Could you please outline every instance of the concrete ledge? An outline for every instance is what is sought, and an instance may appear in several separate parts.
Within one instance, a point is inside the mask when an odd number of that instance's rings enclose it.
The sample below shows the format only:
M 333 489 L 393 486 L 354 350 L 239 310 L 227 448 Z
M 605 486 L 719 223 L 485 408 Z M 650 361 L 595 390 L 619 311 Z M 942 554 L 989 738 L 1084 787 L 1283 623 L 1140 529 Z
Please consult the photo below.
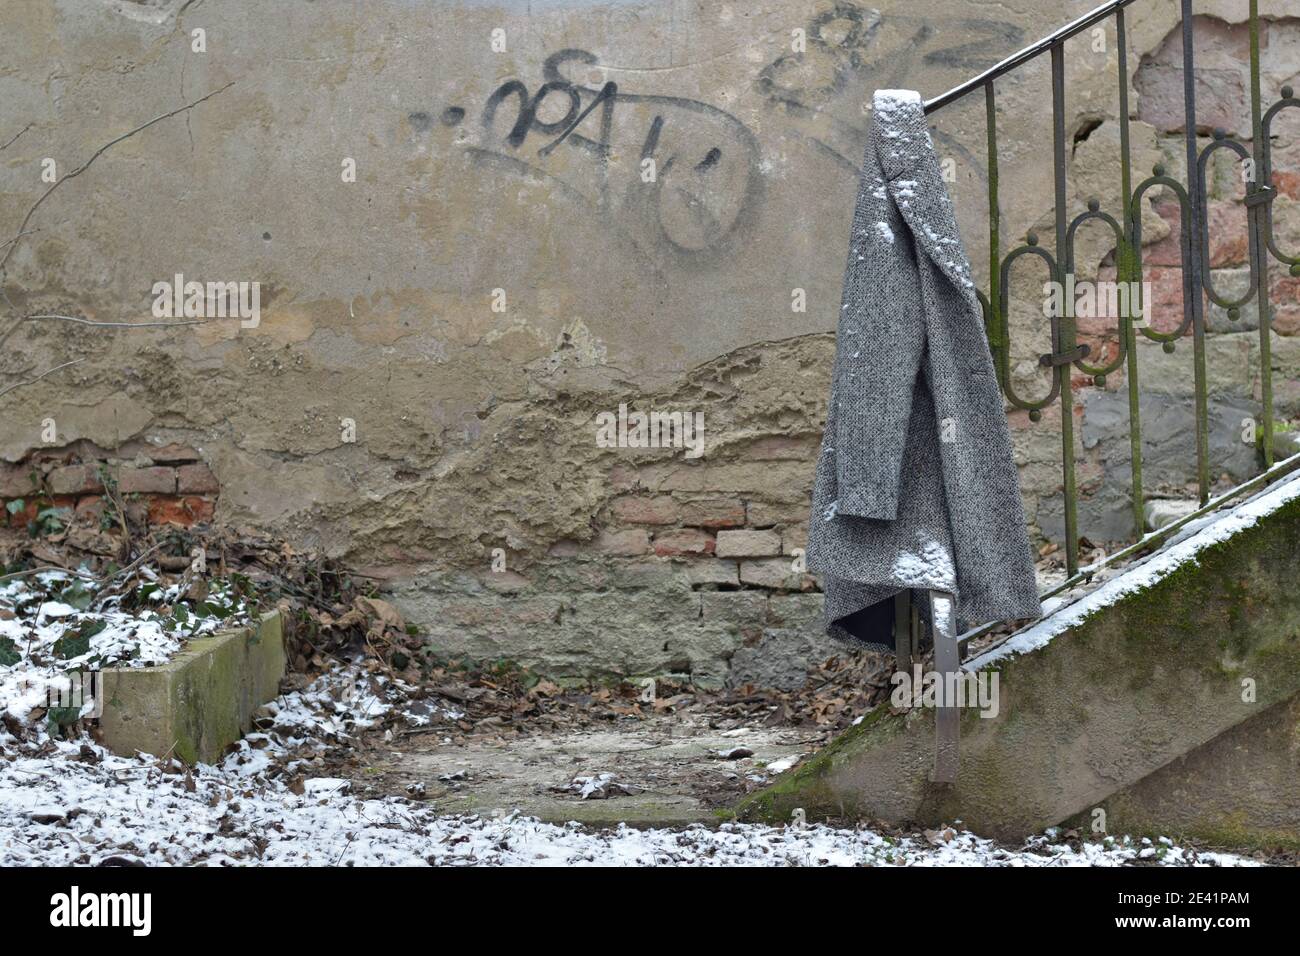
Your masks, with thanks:
M 131 755 L 138 751 L 160 756 L 169 753 L 188 763 L 216 763 L 226 748 L 251 728 L 252 715 L 262 705 L 275 697 L 286 666 L 280 613 L 272 611 L 255 624 L 191 640 L 182 652 L 165 665 L 148 668 L 107 668 L 102 673 L 105 703 L 100 725 L 104 745 L 118 754 Z

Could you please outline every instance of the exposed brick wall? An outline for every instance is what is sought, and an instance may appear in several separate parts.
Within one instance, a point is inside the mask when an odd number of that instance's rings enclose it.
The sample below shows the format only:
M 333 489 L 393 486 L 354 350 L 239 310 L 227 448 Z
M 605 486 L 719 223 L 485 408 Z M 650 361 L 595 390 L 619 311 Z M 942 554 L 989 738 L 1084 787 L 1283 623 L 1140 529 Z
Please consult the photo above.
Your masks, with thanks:
M 37 449 L 18 463 L 0 462 L 0 501 L 6 506 L 2 516 L 9 528 L 21 528 L 36 520 L 39 511 L 50 507 L 70 509 L 76 517 L 99 520 L 104 512 L 106 495 L 112 491 L 120 497 L 129 515 L 140 523 L 188 526 L 212 521 L 220 489 L 214 474 L 195 449 L 175 444 L 156 446 L 139 441 L 109 452 L 88 442 L 76 442 L 69 446 Z M 21 507 L 9 508 L 9 504 L 21 500 Z
M 815 415 L 793 417 L 787 435 L 761 434 L 718 416 L 713 449 L 698 462 L 684 461 L 680 453 L 614 451 L 629 458 L 608 465 L 608 486 L 615 492 L 592 513 L 590 537 L 557 540 L 541 554 L 505 547 L 505 570 L 467 569 L 462 575 L 419 575 L 396 583 L 398 601 L 428 629 L 432 644 L 481 659 L 505 656 L 537 665 L 557 677 L 612 673 L 689 675 L 695 682 L 800 686 L 811 669 L 840 650 L 825 637 L 821 621 L 822 598 L 815 577 L 802 571 L 811 487 L 822 424 Z M 802 354 L 808 343 L 773 348 L 753 370 L 788 403 L 792 381 L 782 354 Z M 828 337 L 812 367 L 828 370 L 831 342 Z M 808 394 L 824 395 L 826 381 L 807 384 Z
M 818 589 L 814 577 L 796 570 L 796 549 L 803 549 L 807 525 L 786 520 L 780 510 L 760 503 L 752 510 L 739 498 L 681 500 L 672 495 L 627 494 L 614 499 L 602 520 L 607 523 L 595 541 L 596 552 L 619 557 L 653 556 L 686 559 L 686 571 L 697 589 L 752 588 L 775 591 L 809 591 Z

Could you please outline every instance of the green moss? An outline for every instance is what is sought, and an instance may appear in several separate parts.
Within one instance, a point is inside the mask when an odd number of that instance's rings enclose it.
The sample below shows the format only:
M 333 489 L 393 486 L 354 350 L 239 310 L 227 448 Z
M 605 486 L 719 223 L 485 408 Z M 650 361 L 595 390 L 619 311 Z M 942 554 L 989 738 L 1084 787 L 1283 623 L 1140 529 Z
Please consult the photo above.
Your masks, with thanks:
M 810 818 L 838 816 L 844 808 L 827 784 L 826 779 L 838 760 L 872 744 L 871 739 L 882 734 L 889 735 L 901 727 L 905 716 L 894 713 L 884 704 L 867 713 L 858 724 L 851 727 L 797 768 L 782 774 L 775 784 L 743 799 L 735 808 L 734 817 L 742 820 L 774 823 L 787 822 L 794 809 L 803 808 Z
M 1272 853 L 1300 851 L 1300 826 L 1291 830 L 1264 829 L 1251 826 L 1244 810 L 1224 815 L 1216 819 L 1203 819 L 1180 825 L 1165 825 L 1129 818 L 1128 812 L 1118 811 L 1110 815 L 1112 827 L 1107 835 L 1117 840 L 1125 836 L 1138 840 L 1145 838 L 1155 841 L 1165 837 L 1181 845 L 1238 853 Z M 1077 829 L 1081 833 L 1091 833 L 1092 818 L 1090 809 L 1076 814 L 1061 823 L 1064 827 Z

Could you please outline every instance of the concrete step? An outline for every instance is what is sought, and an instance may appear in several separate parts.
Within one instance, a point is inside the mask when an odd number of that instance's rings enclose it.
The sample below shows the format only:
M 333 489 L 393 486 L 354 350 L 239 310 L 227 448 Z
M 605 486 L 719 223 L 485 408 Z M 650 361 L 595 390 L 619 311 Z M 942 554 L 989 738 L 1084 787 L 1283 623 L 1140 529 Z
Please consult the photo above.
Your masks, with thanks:
M 1098 804 L 1107 832 L 1195 841 L 1215 847 L 1300 852 L 1300 785 L 1300 694 L 1281 704 L 1273 705 Z M 1096 814 L 1090 810 L 1067 822 L 1087 833 L 1093 825 Z
M 797 807 L 809 818 L 855 818 L 930 825 L 958 820 L 978 833 L 1013 840 L 1104 807 L 1105 802 L 1271 708 L 1283 707 L 1300 692 L 1300 590 L 1294 586 L 1300 561 L 1300 475 L 1291 475 L 1234 508 L 1193 521 L 1159 551 L 1137 562 L 1075 602 L 1053 608 L 1046 617 L 964 665 L 965 672 L 999 678 L 996 717 L 968 707 L 961 716 L 961 769 L 956 785 L 931 783 L 934 754 L 934 709 L 921 707 L 901 712 L 882 707 L 775 784 L 740 803 L 736 813 L 743 819 L 787 820 Z M 1234 805 L 1229 794 L 1206 800 L 1200 822 L 1206 829 L 1219 817 L 1244 833 L 1259 823 L 1280 839 L 1300 836 L 1293 787 L 1265 774 L 1257 783 L 1264 791 Z M 1157 828 L 1200 810 L 1195 787 L 1183 791 L 1186 812 L 1177 819 L 1149 795 L 1129 817 Z

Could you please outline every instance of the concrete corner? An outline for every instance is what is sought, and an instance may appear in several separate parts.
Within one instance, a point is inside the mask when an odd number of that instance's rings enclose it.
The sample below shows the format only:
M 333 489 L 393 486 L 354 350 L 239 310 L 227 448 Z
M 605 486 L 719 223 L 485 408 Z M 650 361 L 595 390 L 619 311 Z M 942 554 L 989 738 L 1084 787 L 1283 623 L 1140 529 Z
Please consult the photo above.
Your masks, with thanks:
M 170 754 L 188 763 L 214 763 L 227 747 L 250 729 L 254 711 L 277 695 L 286 662 L 280 614 L 272 611 L 253 624 L 194 639 L 168 664 L 149 668 L 108 668 L 102 674 L 105 705 L 100 724 L 104 744 L 117 753 L 129 755 L 138 751 L 158 755 Z

